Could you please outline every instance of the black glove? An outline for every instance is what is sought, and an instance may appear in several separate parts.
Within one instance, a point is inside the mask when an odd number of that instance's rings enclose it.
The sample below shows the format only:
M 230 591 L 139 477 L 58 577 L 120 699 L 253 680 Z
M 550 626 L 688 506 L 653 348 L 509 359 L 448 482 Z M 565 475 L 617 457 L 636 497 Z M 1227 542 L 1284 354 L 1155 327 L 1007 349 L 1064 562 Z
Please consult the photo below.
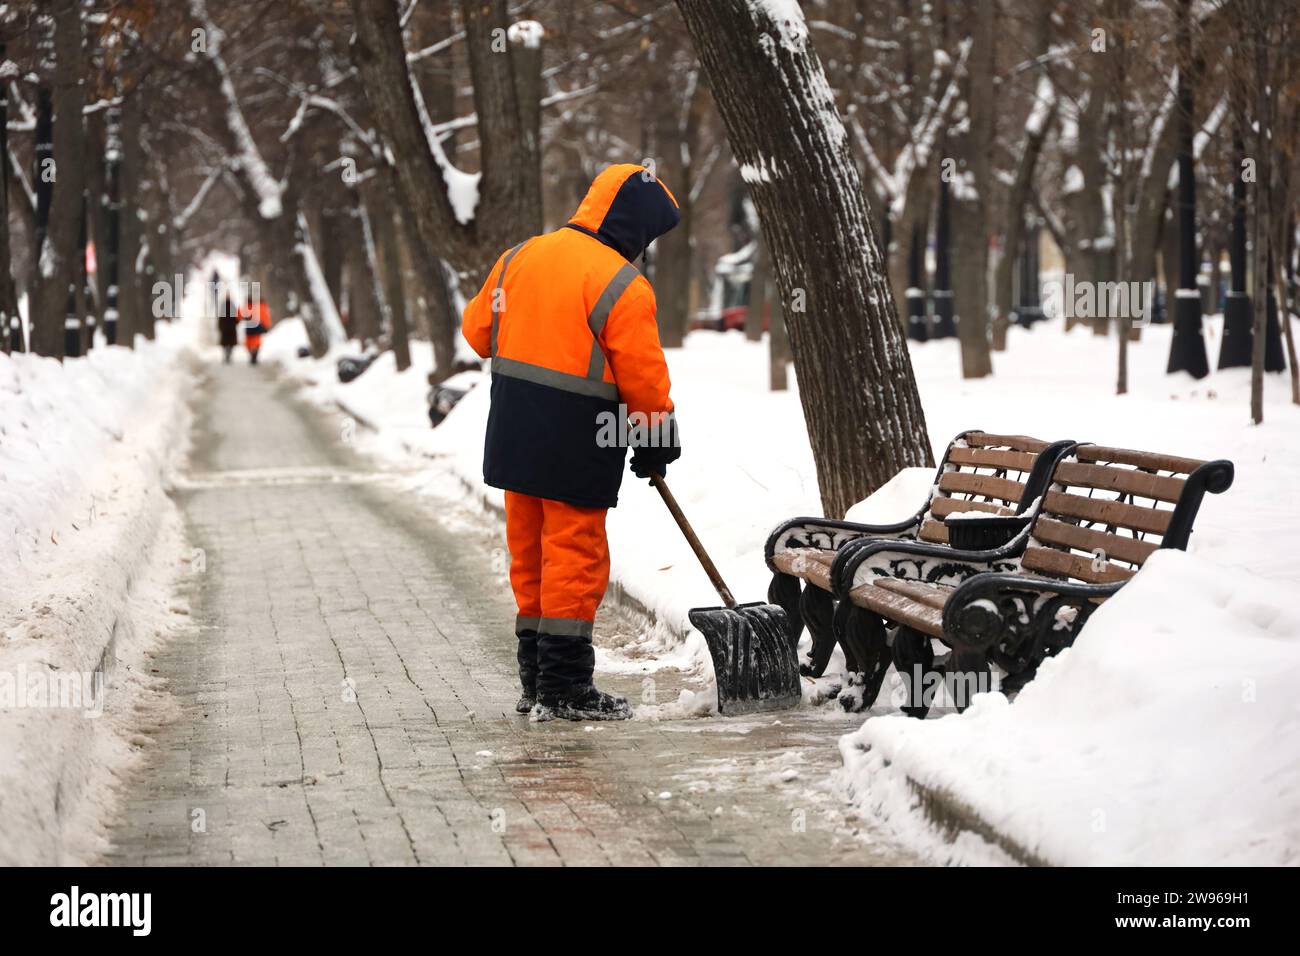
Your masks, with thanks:
M 674 414 L 670 412 L 659 425 L 650 427 L 649 445 L 634 447 L 630 463 L 631 470 L 637 477 L 648 479 L 653 473 L 665 478 L 667 466 L 681 456 L 680 438 Z

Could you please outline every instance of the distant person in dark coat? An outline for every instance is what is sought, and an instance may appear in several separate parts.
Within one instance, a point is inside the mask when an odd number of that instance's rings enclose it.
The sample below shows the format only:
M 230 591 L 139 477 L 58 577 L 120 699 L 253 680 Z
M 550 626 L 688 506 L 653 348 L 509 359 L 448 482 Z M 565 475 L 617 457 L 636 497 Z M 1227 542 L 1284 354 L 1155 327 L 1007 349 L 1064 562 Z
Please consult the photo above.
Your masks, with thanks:
M 238 319 L 235 306 L 228 296 L 223 296 L 221 302 L 218 313 L 218 329 L 220 340 L 220 344 L 223 350 L 225 364 L 231 364 L 233 350 L 238 344 Z

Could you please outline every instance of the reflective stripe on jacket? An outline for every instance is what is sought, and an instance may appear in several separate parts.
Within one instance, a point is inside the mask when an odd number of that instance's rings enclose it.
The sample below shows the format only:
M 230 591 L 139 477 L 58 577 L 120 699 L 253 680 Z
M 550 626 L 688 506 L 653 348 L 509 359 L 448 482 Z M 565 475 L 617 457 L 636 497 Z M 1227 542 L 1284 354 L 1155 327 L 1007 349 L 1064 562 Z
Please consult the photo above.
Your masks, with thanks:
M 677 224 L 677 205 L 669 190 L 638 165 L 611 166 L 596 178 L 574 218 L 561 229 L 528 240 L 504 252 L 463 314 L 462 334 L 479 355 L 492 358 L 491 406 L 485 443 L 484 478 L 495 487 L 587 507 L 609 507 L 616 504 L 626 449 L 597 445 L 602 416 L 638 412 L 651 415 L 672 410 L 668 371 L 658 337 L 654 292 L 630 260 L 641 255 L 648 243 Z

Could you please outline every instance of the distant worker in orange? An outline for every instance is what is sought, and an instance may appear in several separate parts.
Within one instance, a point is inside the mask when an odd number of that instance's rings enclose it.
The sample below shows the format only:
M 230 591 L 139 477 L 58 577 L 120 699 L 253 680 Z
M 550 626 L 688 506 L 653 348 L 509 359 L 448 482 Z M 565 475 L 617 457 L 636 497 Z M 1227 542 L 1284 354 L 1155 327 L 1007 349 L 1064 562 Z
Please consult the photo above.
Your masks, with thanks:
M 244 330 L 245 344 L 249 354 L 251 364 L 256 366 L 263 336 L 271 327 L 271 318 L 268 306 L 262 299 L 249 292 L 245 304 L 238 310 L 238 317 Z
M 463 315 L 462 334 L 480 356 L 492 358 L 491 406 L 486 428 L 483 477 L 488 485 L 504 489 L 511 582 L 517 605 L 518 662 L 523 694 L 515 709 L 540 719 L 613 720 L 632 716 L 628 702 L 594 687 L 593 621 L 609 580 L 609 554 L 605 528 L 606 510 L 616 504 L 630 434 L 647 436 L 633 451 L 631 469 L 639 477 L 661 474 L 680 456 L 668 371 L 658 336 L 655 293 L 633 263 L 655 239 L 678 225 L 678 204 L 666 186 L 642 166 L 623 164 L 606 168 L 595 179 L 573 218 L 562 228 L 527 240 L 503 253 Z M 627 430 L 629 420 L 649 427 Z

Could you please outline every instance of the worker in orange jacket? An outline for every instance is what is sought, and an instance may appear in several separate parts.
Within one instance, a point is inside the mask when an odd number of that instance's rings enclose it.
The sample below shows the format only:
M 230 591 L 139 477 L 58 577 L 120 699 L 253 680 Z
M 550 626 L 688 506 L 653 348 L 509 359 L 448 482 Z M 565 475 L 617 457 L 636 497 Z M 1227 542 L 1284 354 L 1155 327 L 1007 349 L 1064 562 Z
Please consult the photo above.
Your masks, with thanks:
M 462 334 L 480 356 L 492 358 L 491 404 L 486 430 L 483 477 L 488 485 L 504 489 L 511 582 L 517 604 L 518 661 L 523 693 L 516 709 L 544 721 L 558 717 L 576 720 L 623 719 L 632 715 L 626 700 L 600 692 L 593 684 L 592 624 L 608 582 L 609 556 L 605 527 L 606 510 L 616 504 L 627 448 L 641 438 L 630 463 L 638 478 L 660 473 L 680 455 L 667 366 L 657 333 L 655 293 L 633 263 L 656 238 L 674 228 L 681 216 L 670 190 L 643 167 L 625 163 L 606 168 L 595 179 L 573 218 L 563 228 L 526 240 L 503 253 L 463 315 Z M 638 428 L 610 428 L 632 421 Z
M 240 307 L 237 314 L 244 331 L 245 345 L 250 357 L 250 363 L 256 366 L 263 335 L 269 330 L 272 324 L 269 309 L 266 303 L 259 298 L 255 298 L 250 291 L 244 305 Z

